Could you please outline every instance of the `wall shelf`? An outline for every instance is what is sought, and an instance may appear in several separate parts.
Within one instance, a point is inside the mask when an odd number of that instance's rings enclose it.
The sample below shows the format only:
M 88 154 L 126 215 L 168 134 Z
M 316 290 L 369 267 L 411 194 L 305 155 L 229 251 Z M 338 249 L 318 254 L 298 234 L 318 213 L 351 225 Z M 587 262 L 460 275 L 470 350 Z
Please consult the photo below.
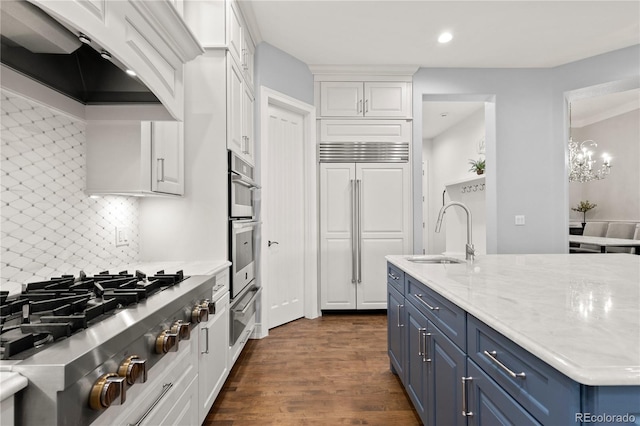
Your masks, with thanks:
M 458 185 L 471 184 L 469 183 L 479 184 L 484 183 L 485 179 L 485 175 L 476 175 L 462 179 L 450 182 L 445 184 L 445 187 L 448 187 Z

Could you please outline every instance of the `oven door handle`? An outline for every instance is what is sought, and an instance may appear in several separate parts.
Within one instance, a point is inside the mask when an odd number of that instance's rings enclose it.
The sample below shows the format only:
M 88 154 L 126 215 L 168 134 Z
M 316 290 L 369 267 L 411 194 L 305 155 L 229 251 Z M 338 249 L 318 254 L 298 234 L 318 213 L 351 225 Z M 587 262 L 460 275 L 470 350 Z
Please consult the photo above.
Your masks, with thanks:
M 233 183 L 237 183 L 249 188 L 254 189 L 260 189 L 261 187 L 242 175 L 236 174 L 232 174 L 231 176 L 231 180 Z
M 232 222 L 232 227 L 235 229 L 239 229 L 256 227 L 262 223 L 258 221 L 250 221 L 234 220 L 230 222 Z
M 239 310 L 234 310 L 235 313 L 242 313 L 242 314 L 246 313 L 249 308 L 254 301 L 257 297 L 262 291 L 262 287 L 255 292 L 255 293 L 245 305 L 243 309 Z

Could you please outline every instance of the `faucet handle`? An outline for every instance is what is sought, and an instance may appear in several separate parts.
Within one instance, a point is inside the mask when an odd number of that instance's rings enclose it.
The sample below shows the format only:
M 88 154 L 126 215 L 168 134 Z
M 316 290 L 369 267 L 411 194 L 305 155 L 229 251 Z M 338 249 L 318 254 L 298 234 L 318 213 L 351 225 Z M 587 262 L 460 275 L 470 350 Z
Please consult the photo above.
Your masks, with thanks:
M 475 250 L 473 244 L 467 243 L 466 246 L 466 260 L 473 260 L 475 255 Z

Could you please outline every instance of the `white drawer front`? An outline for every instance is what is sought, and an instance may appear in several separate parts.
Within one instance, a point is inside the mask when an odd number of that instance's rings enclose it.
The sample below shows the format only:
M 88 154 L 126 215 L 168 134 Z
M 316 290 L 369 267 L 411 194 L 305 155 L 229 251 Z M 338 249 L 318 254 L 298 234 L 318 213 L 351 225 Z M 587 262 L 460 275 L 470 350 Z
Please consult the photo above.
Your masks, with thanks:
M 411 139 L 411 129 L 410 122 L 405 120 L 322 120 L 320 127 L 320 142 L 409 142 Z

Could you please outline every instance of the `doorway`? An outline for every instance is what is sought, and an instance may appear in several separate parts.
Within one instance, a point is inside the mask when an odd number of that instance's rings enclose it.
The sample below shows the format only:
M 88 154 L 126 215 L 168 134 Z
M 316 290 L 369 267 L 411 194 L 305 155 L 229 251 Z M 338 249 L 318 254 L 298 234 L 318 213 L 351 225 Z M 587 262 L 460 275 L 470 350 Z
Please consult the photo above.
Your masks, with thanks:
M 262 188 L 260 192 L 260 218 L 262 222 L 261 241 L 259 245 L 259 255 L 262 259 L 260 274 L 263 291 L 263 296 L 260 315 L 261 337 L 267 336 L 269 329 L 301 317 L 314 318 L 319 315 L 317 273 L 317 228 L 315 122 L 315 111 L 314 107 L 278 92 L 262 87 L 261 92 L 260 151 L 261 157 L 260 172 Z

